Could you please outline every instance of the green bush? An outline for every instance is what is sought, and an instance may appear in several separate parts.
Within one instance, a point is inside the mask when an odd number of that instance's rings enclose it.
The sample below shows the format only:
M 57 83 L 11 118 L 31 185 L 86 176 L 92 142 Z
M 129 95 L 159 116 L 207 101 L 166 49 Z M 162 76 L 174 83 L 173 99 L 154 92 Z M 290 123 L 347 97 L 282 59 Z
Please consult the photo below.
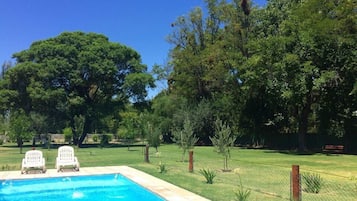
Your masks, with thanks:
M 213 180 L 216 176 L 216 173 L 213 171 L 209 169 L 205 170 L 207 169 L 201 169 L 200 168 L 199 173 L 205 177 L 206 181 L 206 183 L 211 184 L 213 184 Z
M 245 189 L 241 186 L 235 193 L 236 197 L 235 198 L 236 201 L 247 201 L 249 196 L 250 196 L 251 192 L 250 190 L 246 189 Z
M 63 129 L 63 131 L 65 142 L 69 142 L 70 143 L 73 137 L 72 130 L 71 128 L 67 127 Z
M 319 173 L 303 173 L 302 176 L 304 186 L 303 190 L 308 193 L 319 193 L 321 189 L 323 184 L 323 180 Z
M 93 143 L 94 142 L 98 142 L 98 135 L 96 134 L 92 136 Z
M 100 145 L 103 146 L 110 144 L 109 143 L 112 139 L 112 135 L 108 134 L 103 134 L 101 137 Z
M 4 141 L 3 139 L 0 139 L 0 145 L 3 145 Z

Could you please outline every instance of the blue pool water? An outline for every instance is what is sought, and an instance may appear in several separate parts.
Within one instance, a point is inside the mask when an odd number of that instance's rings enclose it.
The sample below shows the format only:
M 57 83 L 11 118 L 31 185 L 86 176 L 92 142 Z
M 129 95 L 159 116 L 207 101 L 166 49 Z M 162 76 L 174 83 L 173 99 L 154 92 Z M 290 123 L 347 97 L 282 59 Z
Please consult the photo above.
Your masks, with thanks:
M 0 201 L 115 201 L 119 200 L 122 201 L 136 201 L 140 200 L 151 201 L 163 201 L 165 200 L 125 177 L 119 174 L 108 174 L 104 175 L 80 176 L 71 177 L 49 178 L 39 179 L 9 180 L 1 181 L 0 192 Z

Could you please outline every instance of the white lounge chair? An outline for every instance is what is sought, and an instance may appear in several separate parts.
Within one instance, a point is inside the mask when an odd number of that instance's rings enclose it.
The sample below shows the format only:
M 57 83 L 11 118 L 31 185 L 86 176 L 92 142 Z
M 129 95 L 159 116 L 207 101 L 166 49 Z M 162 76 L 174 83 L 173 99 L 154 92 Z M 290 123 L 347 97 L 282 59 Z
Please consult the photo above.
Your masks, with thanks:
M 25 158 L 23 158 L 22 163 L 21 173 L 27 173 L 29 169 L 42 169 L 40 170 L 44 173 L 45 171 L 46 173 L 45 160 L 43 157 L 42 151 L 36 150 L 30 150 L 25 153 Z
M 74 154 L 74 150 L 73 147 L 69 146 L 60 146 L 58 150 L 58 155 L 56 159 L 56 168 L 58 172 L 64 167 L 67 166 L 72 166 L 75 170 L 79 171 L 80 165 L 77 158 Z

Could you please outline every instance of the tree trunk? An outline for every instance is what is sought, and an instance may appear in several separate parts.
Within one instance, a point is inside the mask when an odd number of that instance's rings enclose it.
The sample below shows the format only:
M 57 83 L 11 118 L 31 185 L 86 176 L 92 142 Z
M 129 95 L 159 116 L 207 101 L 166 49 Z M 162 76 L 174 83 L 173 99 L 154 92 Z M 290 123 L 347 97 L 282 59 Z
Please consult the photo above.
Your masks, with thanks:
M 20 149 L 20 154 L 22 154 L 23 146 L 23 142 L 22 138 L 17 138 L 17 144 Z
M 70 124 L 72 132 L 73 143 L 74 145 L 78 145 L 78 133 L 76 132 L 76 128 L 74 118 L 74 116 L 73 116 L 70 121 Z
M 81 147 L 85 138 L 86 138 L 87 134 L 88 133 L 90 132 L 90 128 L 92 121 L 91 117 L 87 116 L 85 116 L 84 119 L 83 131 L 79 139 L 78 143 L 78 147 Z
M 310 93 L 309 92 L 306 96 L 306 103 L 303 107 L 299 117 L 298 134 L 298 152 L 302 153 L 303 152 L 307 150 L 306 143 L 306 139 L 305 139 L 308 129 L 308 118 L 311 111 L 311 103 L 312 105 Z
M 228 156 L 225 156 L 224 163 L 224 170 L 228 170 Z

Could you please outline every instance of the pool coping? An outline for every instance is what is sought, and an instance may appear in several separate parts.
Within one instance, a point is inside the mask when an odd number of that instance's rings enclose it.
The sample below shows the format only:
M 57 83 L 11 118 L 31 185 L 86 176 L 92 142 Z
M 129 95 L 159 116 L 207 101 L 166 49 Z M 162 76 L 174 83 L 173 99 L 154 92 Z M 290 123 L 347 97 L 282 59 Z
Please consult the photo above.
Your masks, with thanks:
M 55 177 L 72 176 L 99 175 L 102 174 L 108 174 L 117 173 L 122 175 L 128 178 L 144 187 L 158 195 L 168 201 L 209 201 L 208 199 L 191 192 L 185 189 L 179 187 L 160 179 L 138 170 L 127 166 L 105 166 L 101 167 L 84 167 L 79 170 L 81 171 L 71 171 L 59 172 L 55 169 L 49 169 L 43 174 L 23 174 L 19 171 L 0 171 L 0 180 L 22 179 L 43 178 Z

